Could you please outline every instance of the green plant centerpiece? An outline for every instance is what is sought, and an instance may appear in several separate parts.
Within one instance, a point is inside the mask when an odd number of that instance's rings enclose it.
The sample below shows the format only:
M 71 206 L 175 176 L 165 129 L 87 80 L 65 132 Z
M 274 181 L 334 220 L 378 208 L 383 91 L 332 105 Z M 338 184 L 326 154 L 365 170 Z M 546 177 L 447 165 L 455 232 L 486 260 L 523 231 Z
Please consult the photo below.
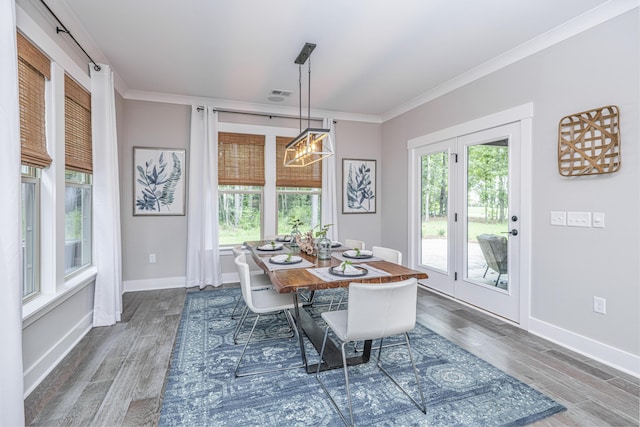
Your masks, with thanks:
M 318 260 L 330 260 L 331 258 L 332 243 L 330 239 L 327 238 L 327 234 L 328 230 L 333 224 L 328 224 L 321 227 L 316 233 L 316 244 L 318 256 Z
M 299 226 L 303 225 L 303 223 L 300 219 L 296 217 L 292 217 L 289 223 L 292 228 L 291 232 L 290 233 L 291 237 L 290 244 L 291 247 L 298 247 L 299 245 L 299 241 L 302 235 L 302 234 L 299 229 Z

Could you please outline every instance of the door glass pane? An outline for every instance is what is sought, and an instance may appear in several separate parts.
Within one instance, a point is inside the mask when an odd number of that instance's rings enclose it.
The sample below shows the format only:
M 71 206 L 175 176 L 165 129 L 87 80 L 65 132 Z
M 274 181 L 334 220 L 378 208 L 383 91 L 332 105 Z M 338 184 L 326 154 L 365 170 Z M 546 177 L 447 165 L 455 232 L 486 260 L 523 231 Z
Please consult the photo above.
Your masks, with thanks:
M 439 152 L 421 156 L 421 265 L 448 272 L 448 194 L 449 168 L 447 151 Z
M 467 147 L 467 193 L 466 197 L 467 213 L 467 253 L 466 268 L 467 278 L 474 281 L 503 289 L 508 289 L 507 238 L 508 224 L 508 180 L 509 174 L 508 165 L 509 151 L 508 140 L 500 140 Z

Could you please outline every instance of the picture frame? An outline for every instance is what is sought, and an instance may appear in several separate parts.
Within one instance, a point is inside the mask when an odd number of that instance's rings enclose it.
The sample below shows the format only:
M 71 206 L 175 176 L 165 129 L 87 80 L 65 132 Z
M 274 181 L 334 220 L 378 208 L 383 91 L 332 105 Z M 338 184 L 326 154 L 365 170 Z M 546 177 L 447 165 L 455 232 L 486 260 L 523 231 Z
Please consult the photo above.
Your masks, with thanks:
M 376 177 L 376 160 L 362 159 L 343 159 L 342 164 L 342 178 L 343 182 L 342 195 L 342 214 L 375 214 L 377 202 Z
M 133 156 L 133 216 L 185 216 L 186 182 L 186 149 L 181 149 L 146 147 L 133 147 L 134 151 Z

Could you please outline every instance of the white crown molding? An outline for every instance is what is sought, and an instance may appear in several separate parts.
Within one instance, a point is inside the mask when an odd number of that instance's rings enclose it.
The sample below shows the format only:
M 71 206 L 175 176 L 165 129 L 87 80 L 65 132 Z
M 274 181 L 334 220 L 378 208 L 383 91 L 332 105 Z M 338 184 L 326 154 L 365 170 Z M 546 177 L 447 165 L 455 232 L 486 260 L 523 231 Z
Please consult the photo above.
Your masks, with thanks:
M 552 46 L 640 6 L 640 0 L 611 0 L 578 16 L 573 19 L 514 48 L 430 90 L 391 110 L 381 116 L 382 122 L 385 122 L 481 78 Z
M 184 105 L 197 105 L 210 106 L 215 108 L 246 113 L 251 113 L 270 114 L 280 116 L 295 118 L 299 118 L 299 110 L 295 107 L 287 107 L 262 104 L 249 103 L 204 97 L 188 96 L 144 91 L 130 90 L 122 95 L 127 100 L 133 100 L 166 103 L 170 103 Z M 331 118 L 331 119 L 340 120 L 373 123 L 382 123 L 380 117 L 371 115 L 348 113 L 325 110 L 311 109 L 311 115 L 312 119 Z
M 578 16 L 541 35 L 522 44 L 454 78 L 438 86 L 379 116 L 322 110 L 312 110 L 312 117 L 325 117 L 341 120 L 372 123 L 383 123 L 472 82 L 534 54 L 640 6 L 640 0 L 611 0 Z M 208 98 L 129 90 L 126 83 L 117 73 L 117 68 L 110 66 L 114 72 L 116 90 L 126 99 L 180 104 L 187 105 L 201 104 L 229 110 L 299 117 L 297 108 L 258 104 L 246 103 Z M 81 42 L 96 60 L 111 65 L 65 2 L 60 0 L 61 7 L 57 8 L 56 13 L 61 12 L 61 16 L 69 22 L 69 27 L 73 27 L 73 31 L 79 33 Z

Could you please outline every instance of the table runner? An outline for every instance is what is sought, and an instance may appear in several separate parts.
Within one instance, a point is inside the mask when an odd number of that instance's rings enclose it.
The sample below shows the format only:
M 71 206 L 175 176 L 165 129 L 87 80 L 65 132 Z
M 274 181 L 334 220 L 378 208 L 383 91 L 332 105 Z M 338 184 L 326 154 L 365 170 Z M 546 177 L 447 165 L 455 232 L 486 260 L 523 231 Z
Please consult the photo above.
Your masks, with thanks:
M 268 261 L 274 255 L 270 255 L 266 256 L 260 256 L 261 260 L 264 264 L 269 270 L 269 271 L 273 271 L 287 269 L 306 268 L 315 265 L 311 262 L 303 258 L 301 262 L 293 264 L 275 264 Z
M 319 278 L 327 282 L 348 280 L 350 276 L 336 276 L 328 272 L 330 267 L 324 267 L 322 268 L 307 268 L 307 271 L 313 274 Z M 375 268 L 363 263 L 358 266 L 363 267 L 369 270 L 367 274 L 363 276 L 354 276 L 353 279 L 365 279 L 379 277 L 390 276 L 390 274 L 382 270 Z
M 382 259 L 378 257 L 362 258 L 361 259 L 355 258 L 349 258 L 344 256 L 343 254 L 344 250 L 342 251 L 336 251 L 332 253 L 332 257 L 342 262 L 345 261 L 349 261 L 353 263 L 361 263 L 368 262 L 381 261 Z

